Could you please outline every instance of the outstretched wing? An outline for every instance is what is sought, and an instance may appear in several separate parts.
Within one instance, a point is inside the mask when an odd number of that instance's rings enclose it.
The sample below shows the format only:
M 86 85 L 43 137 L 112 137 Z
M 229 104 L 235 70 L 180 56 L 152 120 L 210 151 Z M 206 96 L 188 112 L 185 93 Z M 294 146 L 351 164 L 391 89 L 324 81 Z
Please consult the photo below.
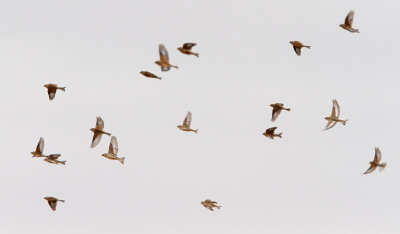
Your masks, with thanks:
M 61 155 L 62 154 L 51 154 L 47 157 L 53 160 L 57 160 Z
M 324 130 L 327 130 L 335 126 L 337 122 L 335 121 L 333 121 L 329 120 Z
M 281 109 L 275 108 L 273 108 L 272 117 L 271 121 L 274 122 L 278 117 L 281 112 Z
M 96 124 L 96 129 L 103 130 L 104 128 L 104 122 L 101 117 L 97 117 Z
M 95 132 L 93 136 L 92 142 L 90 147 L 93 148 L 98 145 L 99 141 L 100 142 L 102 138 L 102 134 L 101 133 L 97 133 Z
M 299 47 L 293 46 L 294 50 L 299 57 L 301 54 L 301 47 Z
M 56 94 L 56 90 L 58 89 L 54 88 L 48 88 L 48 92 L 49 100 L 53 100 Z
M 186 116 L 183 122 L 183 126 L 188 127 L 186 128 L 190 128 L 191 123 L 192 119 L 192 113 L 189 111 Z
M 117 138 L 114 136 L 112 136 L 109 147 L 109 153 L 116 155 L 118 154 L 118 145 Z
M 345 24 L 351 27 L 353 22 L 354 12 L 352 9 L 348 14 L 345 19 Z
M 381 153 L 381 152 L 379 148 L 377 147 L 375 147 L 375 151 L 374 162 L 379 163 L 381 160 L 381 156 L 382 158 Z
M 336 99 L 334 99 L 333 102 L 332 117 L 339 117 L 340 115 L 340 107 Z
M 42 155 L 44 148 L 44 140 L 41 136 L 40 139 L 36 148 L 36 152 L 39 153 L 41 153 Z
M 196 46 L 196 43 L 185 43 L 183 46 L 183 48 L 187 50 L 191 50 L 192 47 Z
M 52 210 L 55 211 L 56 210 L 57 202 L 58 201 L 48 201 L 48 203 Z
M 274 131 L 278 128 L 276 127 L 272 127 L 266 130 L 267 135 L 268 134 L 274 134 Z
M 163 44 L 159 44 L 159 51 L 160 61 L 163 63 L 169 63 L 169 57 L 168 52 L 164 45 Z
M 368 169 L 364 174 L 368 174 L 372 172 L 376 169 L 377 166 L 371 165 Z

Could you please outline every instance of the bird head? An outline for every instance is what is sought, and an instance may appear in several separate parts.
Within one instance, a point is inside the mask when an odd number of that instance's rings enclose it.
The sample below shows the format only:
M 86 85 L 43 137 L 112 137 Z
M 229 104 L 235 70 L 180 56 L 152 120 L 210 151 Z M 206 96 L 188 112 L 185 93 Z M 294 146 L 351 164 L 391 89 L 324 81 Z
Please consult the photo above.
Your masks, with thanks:
M 156 64 L 161 66 L 161 62 L 159 61 L 155 61 L 155 65 Z
M 292 41 L 288 42 L 293 45 L 294 43 L 294 41 Z
M 90 131 L 94 132 L 98 129 L 95 128 L 91 128 Z
M 141 71 L 140 74 L 144 75 L 146 73 L 143 71 Z

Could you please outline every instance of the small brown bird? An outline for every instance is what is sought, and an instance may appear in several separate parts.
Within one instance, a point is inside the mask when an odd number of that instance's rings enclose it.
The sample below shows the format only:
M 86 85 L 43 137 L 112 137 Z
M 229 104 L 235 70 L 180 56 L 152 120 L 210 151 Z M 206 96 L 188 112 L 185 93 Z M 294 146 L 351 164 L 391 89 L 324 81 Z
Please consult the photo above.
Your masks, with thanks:
M 209 199 L 205 199 L 207 200 L 201 202 L 202 205 L 206 208 L 212 211 L 214 211 L 213 208 L 221 209 L 219 208 L 223 207 L 216 204 L 218 203 Z
M 44 145 L 44 140 L 41 136 L 40 139 L 38 143 L 35 151 L 30 153 L 32 154 L 32 157 L 46 157 L 43 155 Z
M 65 165 L 66 161 L 59 161 L 58 158 L 62 155 L 60 154 L 51 154 L 47 156 L 44 157 L 47 157 L 43 160 L 49 163 L 56 164 L 56 165 L 60 164 Z
M 344 126 L 348 120 L 343 120 L 339 119 L 340 113 L 340 107 L 336 99 L 334 99 L 333 102 L 333 106 L 331 116 L 327 117 L 324 118 L 327 120 L 328 120 L 328 122 L 324 130 L 327 130 L 335 126 L 337 122 L 341 122 Z
M 175 68 L 178 69 L 178 66 L 171 65 L 169 62 L 169 57 L 168 52 L 163 44 L 159 44 L 159 52 L 160 60 L 155 62 L 155 63 L 161 67 L 161 71 L 169 71 L 171 66 Z
M 179 51 L 184 54 L 189 55 L 196 55 L 194 56 L 199 57 L 199 53 L 195 53 L 191 51 L 191 48 L 197 45 L 195 44 L 197 43 L 186 43 L 184 44 L 183 45 L 183 46 L 178 48 Z
M 140 73 L 144 76 L 149 78 L 153 78 L 161 80 L 162 78 L 157 76 L 154 74 L 150 72 L 146 71 L 141 71 Z
M 273 108 L 271 121 L 274 122 L 278 117 L 282 110 L 290 111 L 290 108 L 286 108 L 285 109 L 284 104 L 280 103 L 274 103 L 276 104 L 271 104 L 269 105 Z
M 49 205 L 54 212 L 56 210 L 57 202 L 63 202 L 64 204 L 65 200 L 60 200 L 54 197 L 44 197 L 45 200 L 47 200 Z
M 370 166 L 366 172 L 363 174 L 368 174 L 372 172 L 378 167 L 379 169 L 379 171 L 383 171 L 387 165 L 385 161 L 385 163 L 380 163 L 381 159 L 381 152 L 379 148 L 377 147 L 375 147 L 375 153 L 374 160 L 370 162 L 369 161 Z
M 282 138 L 282 133 L 276 134 L 274 133 L 277 128 L 278 127 L 274 127 L 267 129 L 263 134 L 263 135 L 272 139 L 274 139 L 274 137 L 277 137 Z
M 67 87 L 58 87 L 57 84 L 48 84 L 44 85 L 45 89 L 46 87 L 48 91 L 49 100 L 53 100 L 56 94 L 56 91 L 59 89 L 65 92 L 65 88 Z
M 96 126 L 95 128 L 91 128 L 90 130 L 94 133 L 91 146 L 89 147 L 93 148 L 99 143 L 102 137 L 102 134 L 107 134 L 105 135 L 111 136 L 111 133 L 110 133 L 103 131 L 104 127 L 104 123 L 101 117 L 97 117 Z
M 290 41 L 289 43 L 293 45 L 294 50 L 299 57 L 301 54 L 301 48 L 304 47 L 308 48 L 309 50 L 311 47 L 312 46 L 303 45 L 301 42 L 297 41 Z
M 359 29 L 356 29 L 352 28 L 353 20 L 354 16 L 354 12 L 352 9 L 348 14 L 345 19 L 345 23 L 344 24 L 340 24 L 339 26 L 346 30 L 351 32 L 354 33 L 359 33 Z
M 122 158 L 117 157 L 118 151 L 118 144 L 117 139 L 114 135 L 113 137 L 112 135 L 109 147 L 109 149 L 108 153 L 106 153 L 102 154 L 102 156 L 112 160 L 117 160 L 122 164 L 124 164 L 125 157 L 120 157 Z
M 182 125 L 179 125 L 177 126 L 180 130 L 185 131 L 191 131 L 196 133 L 196 134 L 198 133 L 198 129 L 196 130 L 194 130 L 190 128 L 192 119 L 192 113 L 189 111 L 186 116 L 184 120 Z

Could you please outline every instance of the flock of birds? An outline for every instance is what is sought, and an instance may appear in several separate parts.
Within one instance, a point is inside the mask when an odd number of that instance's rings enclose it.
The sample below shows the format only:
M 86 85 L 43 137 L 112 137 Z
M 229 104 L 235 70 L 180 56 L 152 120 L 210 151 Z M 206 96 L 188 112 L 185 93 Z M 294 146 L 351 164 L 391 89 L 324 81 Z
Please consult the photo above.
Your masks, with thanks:
M 118 145 L 117 138 L 110 133 L 104 131 L 104 122 L 101 117 L 97 117 L 95 127 L 90 129 L 93 133 L 92 143 L 90 147 L 93 148 L 99 144 L 103 135 L 107 135 L 111 137 L 108 152 L 101 155 L 111 160 L 117 160 L 123 165 L 125 161 L 125 157 L 118 157 Z M 58 160 L 61 154 L 51 154 L 47 155 L 43 154 L 44 150 L 44 139 L 41 137 L 34 152 L 31 152 L 32 157 L 44 158 L 44 161 L 49 163 L 58 165 L 59 164 L 65 165 L 66 161 L 62 161 Z M 331 115 L 325 118 L 328 122 L 324 130 L 327 130 L 332 128 L 338 123 L 345 125 L 347 121 L 340 119 L 340 107 L 337 101 L 334 98 Z M 168 52 L 164 45 L 160 44 L 159 47 L 159 55 L 160 59 L 154 63 L 161 67 L 161 72 L 169 71 L 171 67 L 178 69 L 178 66 L 170 64 Z M 374 160 L 369 162 L 370 166 L 363 174 L 368 174 L 372 172 L 377 168 L 381 171 L 386 167 L 386 163 L 381 163 L 381 150 L 376 146 Z M 359 30 L 352 27 L 354 15 L 354 11 L 350 11 L 346 16 L 344 24 L 340 24 L 339 26 L 348 31 L 354 33 L 359 33 Z M 191 129 L 192 114 L 189 110 L 182 124 L 177 126 L 182 131 L 198 133 L 198 129 Z M 286 108 L 283 103 L 275 103 L 270 105 L 272 108 L 272 116 L 271 121 L 274 122 L 283 110 L 290 112 L 290 108 Z M 49 100 L 54 100 L 57 90 L 61 90 L 65 92 L 65 87 L 59 87 L 55 84 L 47 84 L 43 86 L 47 88 Z M 177 49 L 182 53 L 188 55 L 193 55 L 199 58 L 199 53 L 192 52 L 192 49 L 197 43 L 186 43 Z M 300 57 L 303 46 L 310 50 L 311 46 L 305 45 L 299 41 L 290 41 L 296 54 Z M 282 138 L 282 133 L 275 133 L 276 127 L 270 127 L 262 134 L 266 137 L 273 139 L 276 137 Z M 206 208 L 212 211 L 215 208 L 220 209 L 221 207 L 217 202 L 207 199 L 200 203 Z M 43 197 L 48 203 L 52 210 L 56 211 L 57 202 L 63 202 L 65 201 L 49 196 Z M 161 80 L 162 78 L 148 71 L 142 71 L 139 73 L 148 78 L 158 79 Z

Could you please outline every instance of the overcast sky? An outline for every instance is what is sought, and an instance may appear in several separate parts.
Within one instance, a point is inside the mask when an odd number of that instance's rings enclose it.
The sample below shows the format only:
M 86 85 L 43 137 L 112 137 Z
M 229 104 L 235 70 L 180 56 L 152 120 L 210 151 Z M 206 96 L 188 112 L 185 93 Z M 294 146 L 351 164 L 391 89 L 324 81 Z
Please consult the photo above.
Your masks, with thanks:
M 400 203 L 399 112 L 400 88 L 399 75 L 400 1 L 343 0 L 331 1 L 312 0 L 308 1 L 283 0 L 275 1 L 138 1 L 27 0 L 23 1 L 1 1 L 0 6 L 0 69 L 2 161 L 0 165 L 0 182 L 2 189 L 0 203 L 0 233 L 142 233 L 182 234 L 291 233 L 308 234 L 399 233 Z M 105 130 L 118 137 L 119 155 L 126 157 L 124 165 L 100 156 L 108 150 L 110 138 L 106 135 L 95 149 L 89 149 L 93 133 L 88 130 L 95 126 L 96 116 L 101 116 L 105 123 Z M 45 139 L 45 154 L 60 153 L 67 166 L 54 165 L 30 156 L 41 136 Z M 337 99 L 341 107 L 341 118 L 349 119 L 346 127 L 340 124 L 327 131 L 322 131 L 332 107 L 332 99 Z M 163 73 L 154 62 L 158 59 L 158 43 L 163 43 L 169 52 L 170 62 L 180 67 Z M 385 171 L 363 175 L 374 155 L 374 146 L 380 147 L 384 162 L 389 163 Z M 360 34 L 353 34 L 339 27 L 348 12 L 355 9 L 354 27 L 360 29 Z M 199 134 L 180 131 L 176 126 L 182 123 L 187 111 L 193 112 L 192 128 L 199 129 Z M 271 123 L 271 103 L 281 102 L 293 110 L 281 114 L 275 123 Z M 68 87 L 50 102 L 43 84 L 53 83 Z M 176 49 L 187 41 L 199 44 L 192 50 L 200 53 L 200 58 L 182 54 Z M 272 140 L 261 135 L 265 129 L 276 125 L 284 138 Z M 296 39 L 310 46 L 298 57 L 288 42 Z M 53 213 L 43 197 L 52 196 L 66 200 Z M 222 208 L 212 213 L 199 203 L 208 198 L 219 202 Z M 138 73 L 144 69 L 161 76 L 163 80 L 147 79 Z

